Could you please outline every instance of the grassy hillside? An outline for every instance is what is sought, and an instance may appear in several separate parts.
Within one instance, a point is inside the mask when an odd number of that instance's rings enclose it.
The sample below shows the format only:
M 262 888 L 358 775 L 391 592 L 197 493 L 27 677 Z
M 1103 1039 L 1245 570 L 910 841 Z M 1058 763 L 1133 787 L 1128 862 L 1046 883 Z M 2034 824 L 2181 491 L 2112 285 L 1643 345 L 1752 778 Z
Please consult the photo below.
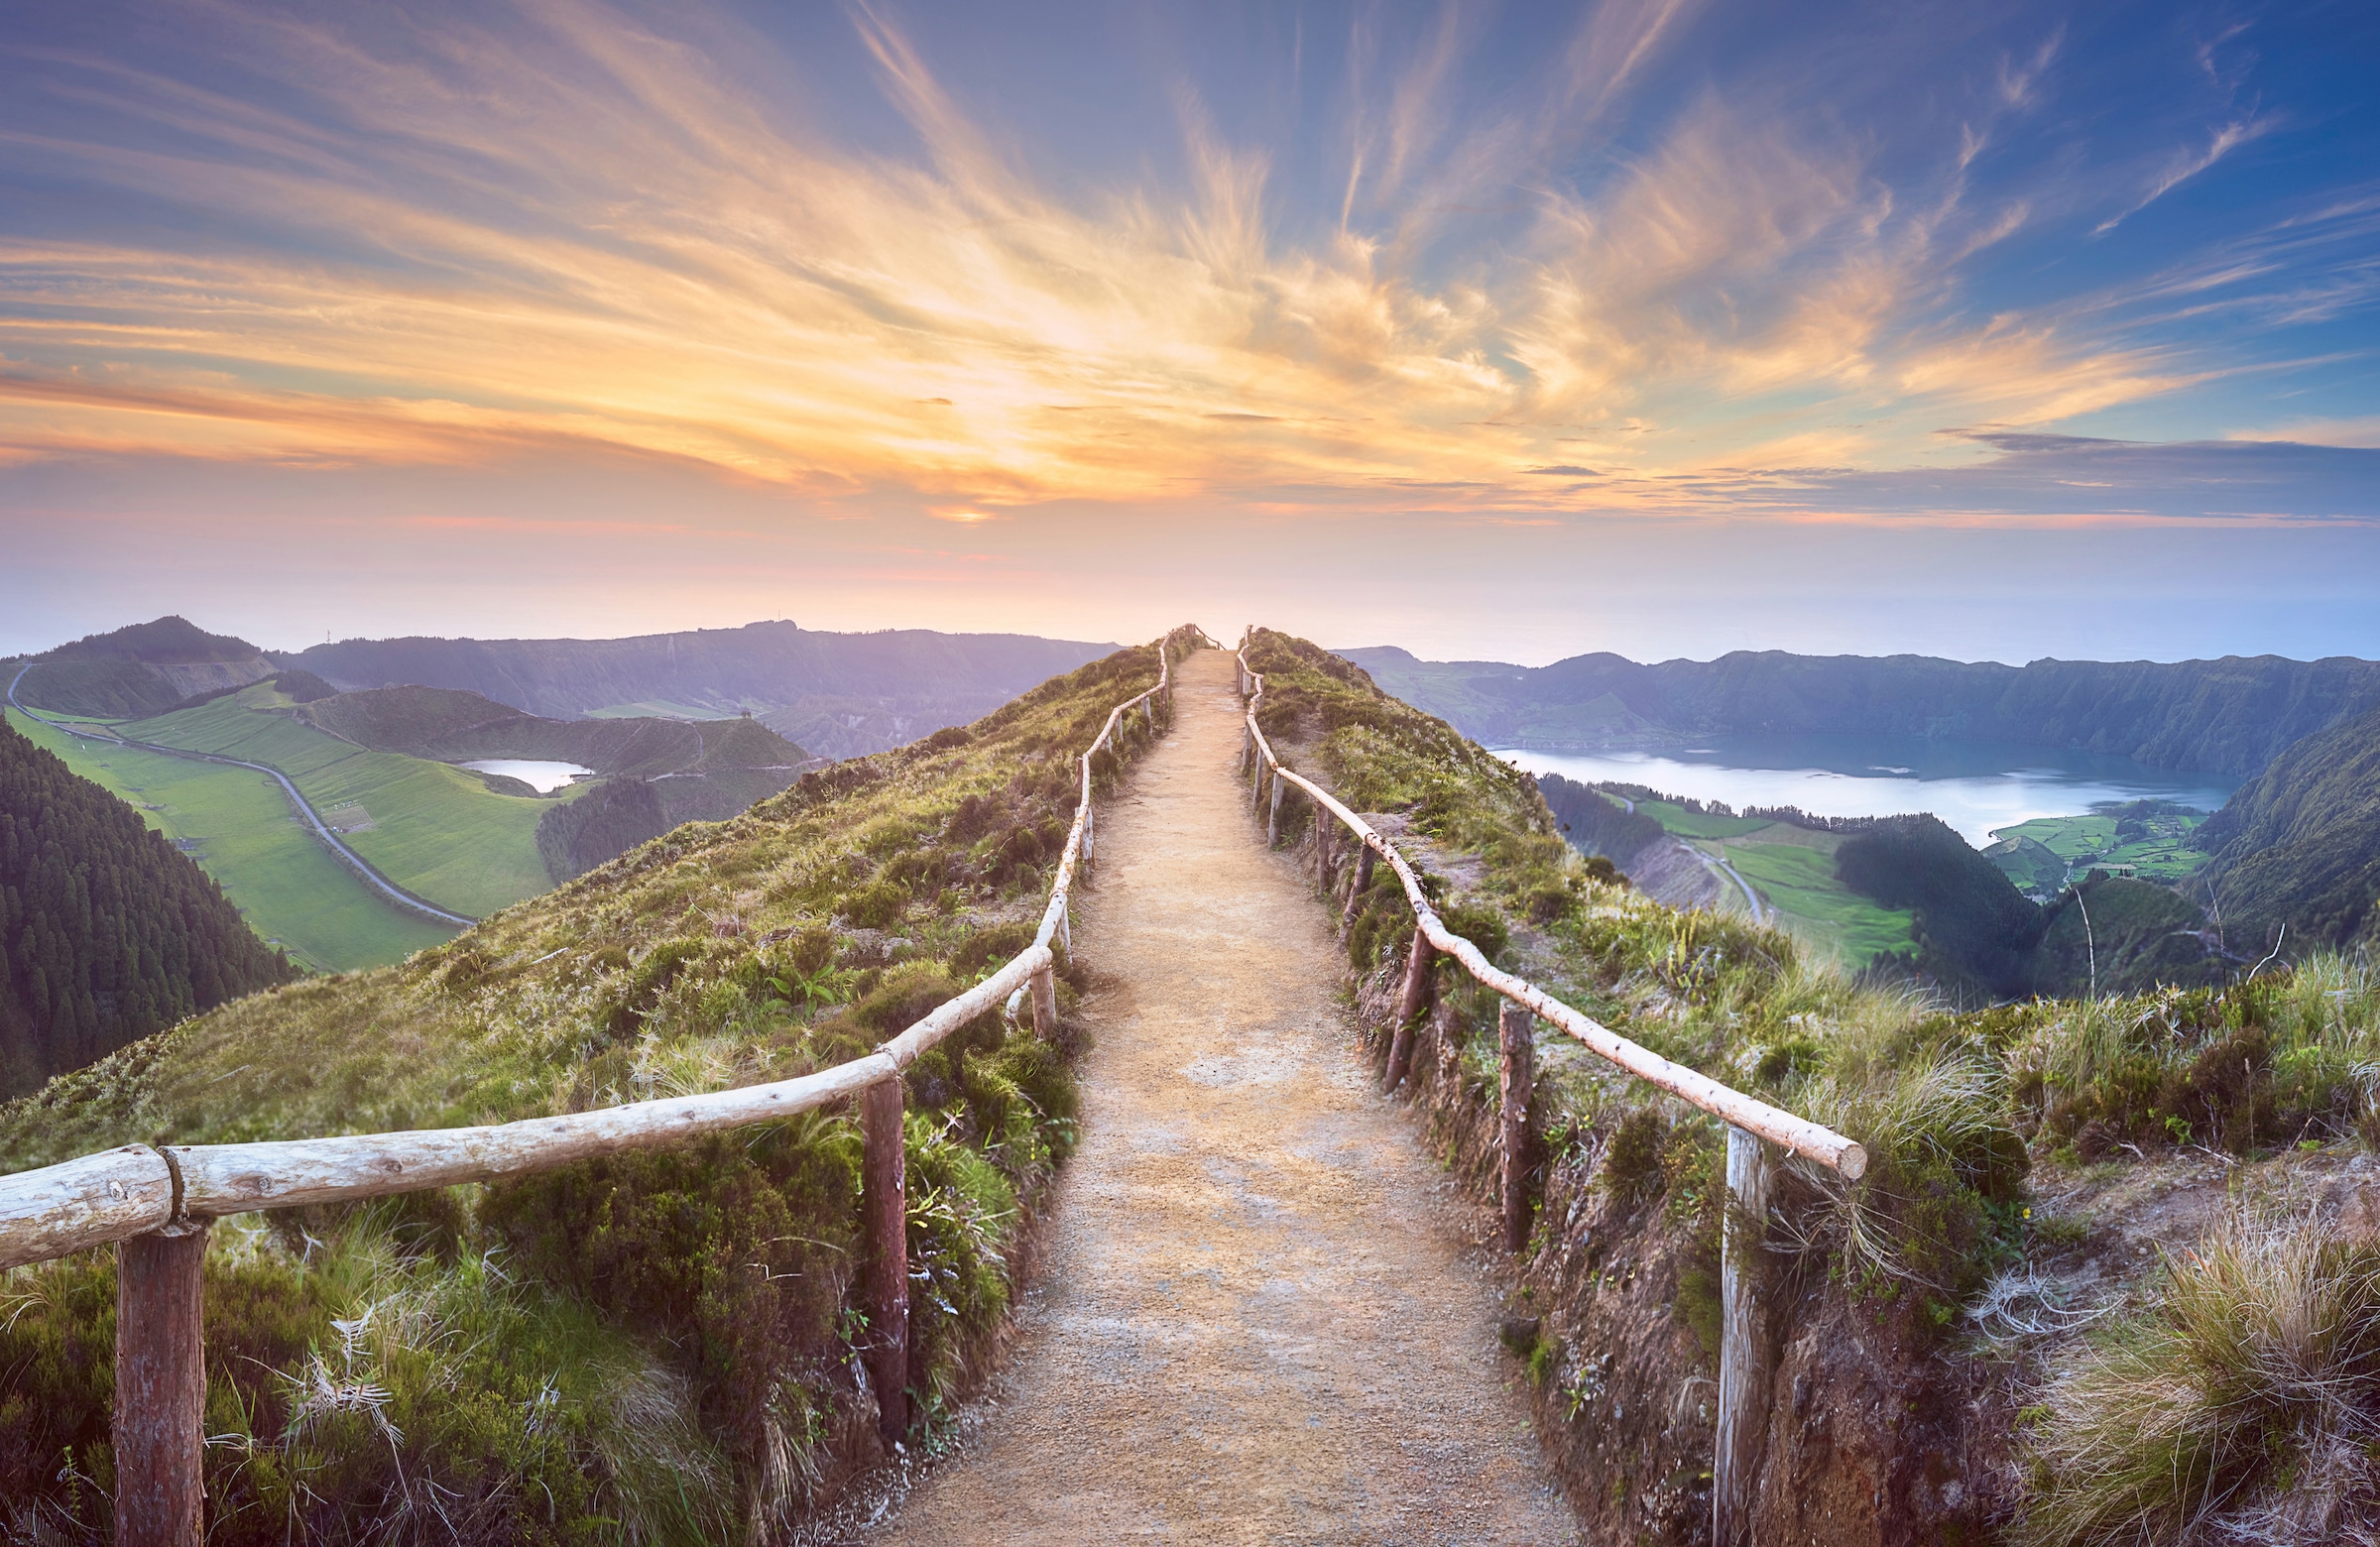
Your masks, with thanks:
M 550 806 L 546 799 L 495 793 L 471 772 L 402 754 L 364 750 L 279 711 L 292 705 L 268 683 L 122 728 L 125 735 L 166 745 L 222 754 L 272 766 L 287 774 L 318 810 L 361 807 L 370 824 L 345 833 L 348 844 L 398 886 L 439 904 L 467 914 L 485 915 L 545 890 L 551 884 L 534 842 L 536 823 Z
M 2285 926 L 2293 940 L 2312 945 L 2380 942 L 2380 709 L 2294 746 L 2235 795 L 2200 832 L 2200 843 L 2214 851 L 2205 871 L 2205 885 L 2243 940 L 2278 942 Z
M 677 1150 L 589 1164 L 547 1179 L 218 1226 L 207 1261 L 209 1541 L 718 1542 L 772 1540 L 876 1454 L 874 1402 L 855 1381 L 858 1132 L 848 1114 L 824 1113 Z M 1156 680 L 1154 652 L 1142 647 L 1058 678 L 957 735 L 827 770 L 732 822 L 687 827 L 393 968 L 312 981 L 190 1021 L 0 1111 L 0 1167 L 14 1169 L 133 1138 L 237 1139 L 496 1121 L 783 1077 L 855 1056 L 1026 944 L 1075 796 L 1070 755 L 1094 736 L 1112 704 Z M 1012 1243 L 1075 1132 L 1071 1035 L 1046 1043 L 992 1015 L 912 1067 L 907 1165 L 920 1440 L 935 1444 L 1010 1296 Z M 101 1251 L 13 1275 L 0 1325 L 0 1495 L 75 1537 L 105 1509 L 112 1258 Z M 338 1409 L 305 1400 L 323 1383 L 386 1394 Z M 1127 728 L 1123 759 L 1145 748 L 1146 731 Z
M 19 688 L 21 700 L 34 706 L 68 713 L 127 718 L 162 712 L 195 693 L 257 680 L 274 670 L 257 647 L 236 638 L 209 634 L 176 615 L 77 640 L 35 656 Z
M 257 933 L 310 971 L 339 971 L 387 965 L 450 938 L 454 930 L 381 898 L 301 826 L 286 795 L 265 776 L 253 772 L 77 740 L 10 710 L 8 724 L 66 763 L 75 773 L 112 791 L 206 870 Z
M 1917 955 L 1910 910 L 1883 906 L 1844 884 L 1836 871 L 1842 835 L 1769 818 L 1714 814 L 1697 802 L 1660 799 L 1647 789 L 1623 796 L 1550 774 L 1539 781 L 1550 810 L 1581 853 L 1605 855 L 1624 872 L 1665 835 L 1686 840 L 1702 852 L 1725 860 L 1751 885 L 1776 921 L 1806 949 L 1855 971 L 1883 959 L 1910 960 Z
M 2380 1401 L 2380 1291 L 2341 1250 L 2334 1204 L 2312 1203 L 2288 1170 L 2380 1139 L 2368 1069 L 2380 1062 L 2380 977 L 2331 957 L 2223 989 L 2161 989 L 2092 1002 L 2045 1000 L 1957 1014 L 1929 997 L 1829 972 L 1787 934 L 1705 913 L 1678 914 L 1591 878 L 1526 780 L 1444 725 L 1380 694 L 1363 671 L 1300 641 L 1258 632 L 1248 654 L 1267 676 L 1265 720 L 1296 766 L 1407 830 L 1451 924 L 1528 976 L 1647 1046 L 1832 1125 L 1869 1145 L 1872 1168 L 1853 1186 L 1789 1166 L 1759 1269 L 1765 1292 L 1794 1296 L 1771 1452 L 1844 1514 L 1837 1540 L 1879 1511 L 1878 1539 L 2181 1542 L 2193 1517 L 2237 1539 L 2327 1540 L 2321 1524 L 2380 1496 L 2366 1436 Z M 1508 1339 L 1537 1389 L 1539 1418 L 1599 1540 L 1673 1539 L 1708 1517 L 1709 1427 L 1676 1398 L 1714 1372 L 1721 1135 L 1717 1126 L 1543 1035 L 1537 1102 L 1547 1228 L 1530 1240 Z M 1418 1032 L 1413 1075 L 1435 1147 L 1484 1190 L 1497 1167 L 1494 1004 L 1442 967 L 1439 1010 Z M 1349 937 L 1361 1009 L 1384 1038 L 1409 919 L 1392 886 L 1374 885 Z M 2239 1228 L 2178 1241 L 2160 1190 L 2187 1177 L 2189 1144 L 2231 1156 Z M 2111 915 L 2169 891 L 2108 881 L 2086 894 Z M 2290 1344 L 2289 1328 L 2315 1324 L 2354 1343 Z M 2100 1218 L 2068 1199 L 2127 1198 Z M 2301 1505 L 2316 1511 L 2306 1530 L 2274 1526 Z M 2060 950 L 2079 908 L 2049 922 Z M 2037 1408 L 2043 1378 L 2062 1395 Z

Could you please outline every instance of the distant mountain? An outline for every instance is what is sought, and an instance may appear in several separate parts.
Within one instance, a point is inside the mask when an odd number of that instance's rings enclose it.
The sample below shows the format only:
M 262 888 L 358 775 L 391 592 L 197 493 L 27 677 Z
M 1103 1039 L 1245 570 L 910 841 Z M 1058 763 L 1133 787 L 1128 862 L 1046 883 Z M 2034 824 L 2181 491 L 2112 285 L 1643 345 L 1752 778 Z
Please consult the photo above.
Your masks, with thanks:
M 191 1014 L 291 978 L 291 964 L 257 937 L 211 878 L 110 792 L 70 772 L 65 764 L 13 729 L 0 724 L 0 1094 L 23 1094 L 55 1074 L 74 1069 Z
M 416 638 L 332 643 L 276 658 L 304 667 L 344 690 L 408 684 L 464 689 L 533 714 L 561 719 L 606 715 L 656 714 L 679 718 L 735 717 L 747 709 L 775 731 L 821 757 L 845 758 L 880 751 L 987 713 L 1035 683 L 1110 653 L 1112 646 L 1012 635 L 957 635 L 913 630 L 859 634 L 816 633 L 779 620 L 726 629 L 606 640 L 491 640 Z
M 206 633 L 178 616 L 172 616 L 88 637 L 32 657 L 18 692 L 23 701 L 58 712 L 113 718 L 136 718 L 162 713 L 192 696 L 253 683 L 277 670 L 258 648 L 239 639 Z
M 2284 751 L 2259 776 L 2242 786 L 2199 832 L 2199 842 L 2212 853 L 2199 880 L 2218 905 L 2234 950 L 2267 949 L 2287 925 L 2290 946 L 2344 945 L 2360 940 L 2380 944 L 2380 708 L 2322 730 Z
M 1653 748 L 1729 733 L 1906 734 L 1960 740 L 2002 741 L 2130 757 L 2158 767 L 2253 774 L 2292 743 L 2380 704 L 2380 662 L 2337 656 L 2310 662 L 2271 656 L 2164 663 L 2038 660 L 2021 667 L 1915 656 L 1823 656 L 1737 652 L 1707 662 L 1676 660 L 1644 665 L 1607 653 L 1576 656 L 1538 669 L 1487 661 L 1434 662 L 1387 647 L 1344 651 L 1383 688 L 1488 745 L 1583 750 Z

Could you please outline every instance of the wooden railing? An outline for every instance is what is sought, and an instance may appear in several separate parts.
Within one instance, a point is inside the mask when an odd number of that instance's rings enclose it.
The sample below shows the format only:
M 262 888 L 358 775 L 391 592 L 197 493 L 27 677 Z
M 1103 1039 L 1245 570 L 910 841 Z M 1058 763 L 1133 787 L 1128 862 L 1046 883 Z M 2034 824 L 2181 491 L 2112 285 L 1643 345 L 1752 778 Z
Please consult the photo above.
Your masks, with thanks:
M 1527 1240 L 1527 1110 L 1534 1078 L 1532 1017 L 1541 1017 L 1614 1064 L 1727 1124 L 1727 1208 L 1723 1229 L 1722 1336 L 1714 1477 L 1714 1534 L 1717 1547 L 1747 1547 L 1755 1460 L 1765 1428 L 1764 1386 L 1750 1276 L 1740 1267 L 1739 1222 L 1764 1221 L 1769 1207 L 1770 1143 L 1856 1181 L 1868 1161 L 1863 1146 L 1813 1122 L 1741 1093 L 1634 1043 L 1524 980 L 1492 965 L 1473 942 L 1445 927 L 1405 856 L 1324 788 L 1282 765 L 1257 722 L 1264 677 L 1249 665 L 1245 642 L 1238 656 L 1245 710 L 1242 768 L 1252 776 L 1255 804 L 1266 807 L 1266 846 L 1277 845 L 1284 792 L 1294 786 L 1351 833 L 1359 845 L 1342 922 L 1351 925 L 1381 858 L 1394 869 L 1416 921 L 1400 990 L 1383 1087 L 1395 1091 L 1409 1071 L 1417 1025 L 1431 1007 L 1438 957 L 1452 958 L 1474 980 L 1500 997 L 1500 1188 L 1505 1248 L 1517 1253 Z M 1313 823 L 1316 878 L 1326 894 L 1333 891 L 1336 864 L 1328 826 Z
M 905 1432 L 908 1324 L 902 1073 L 924 1052 L 1006 1000 L 1012 1014 L 1029 994 L 1031 1024 L 1046 1037 L 1056 1023 L 1053 940 L 1070 949 L 1069 894 L 1079 867 L 1094 850 L 1093 757 L 1109 746 L 1126 714 L 1138 707 L 1155 733 L 1158 701 L 1172 703 L 1170 637 L 1159 645 L 1159 683 L 1113 707 L 1099 735 L 1080 755 L 1080 800 L 1033 942 L 1000 969 L 861 1058 L 798 1079 L 493 1126 L 219 1145 L 131 1145 L 0 1178 L 0 1270 L 113 1243 L 119 1247 L 114 1438 L 118 1547 L 195 1547 L 202 1537 L 202 1419 L 205 1391 L 201 1266 L 212 1220 L 256 1210 L 359 1200 L 550 1170 L 595 1156 L 660 1146 L 856 1098 L 863 1128 L 862 1232 L 867 1259 L 861 1289 L 871 1339 L 864 1358 L 887 1442 Z

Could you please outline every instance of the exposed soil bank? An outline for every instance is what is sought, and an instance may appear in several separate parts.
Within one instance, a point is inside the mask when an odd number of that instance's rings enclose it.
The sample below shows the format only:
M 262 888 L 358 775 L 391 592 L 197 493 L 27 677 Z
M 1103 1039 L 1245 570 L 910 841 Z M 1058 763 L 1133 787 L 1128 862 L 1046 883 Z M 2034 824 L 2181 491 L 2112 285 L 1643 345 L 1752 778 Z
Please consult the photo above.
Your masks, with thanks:
M 1245 785 L 1234 778 L 1239 713 L 1228 654 L 1205 652 L 1183 664 L 1175 731 L 1142 761 L 1130 793 L 1100 822 L 1098 883 L 1076 922 L 1077 942 L 1100 976 L 1082 1015 L 1100 1041 L 1083 1066 L 1085 1134 L 1049 1215 L 1039 1286 L 1020 1307 L 1019 1340 L 999 1400 L 974 1414 L 963 1454 L 925 1482 L 879 1540 L 899 1543 L 1174 1541 L 1565 1543 L 1580 1531 L 1540 1455 L 1517 1368 L 1497 1348 L 1497 1269 L 1470 1251 L 1468 1208 L 1424 1151 L 1406 1113 L 1372 1093 L 1340 993 L 1344 961 L 1294 862 L 1251 841 Z

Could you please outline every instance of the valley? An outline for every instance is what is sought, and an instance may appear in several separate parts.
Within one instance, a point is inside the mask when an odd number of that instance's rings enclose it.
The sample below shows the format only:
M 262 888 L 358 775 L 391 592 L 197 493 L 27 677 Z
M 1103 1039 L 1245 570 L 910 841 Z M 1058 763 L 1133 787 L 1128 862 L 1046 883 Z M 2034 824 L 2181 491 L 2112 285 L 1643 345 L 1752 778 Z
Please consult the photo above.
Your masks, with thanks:
M 359 747 L 296 717 L 294 701 L 268 681 L 190 708 L 115 728 L 130 738 L 270 765 L 288 775 L 318 813 L 341 809 L 358 813 L 361 820 L 342 835 L 345 843 L 395 885 L 443 908 L 477 918 L 545 890 L 551 883 L 536 852 L 535 828 L 548 806 L 535 795 L 497 793 L 481 775 L 439 761 Z
M 8 726 L 63 761 L 72 772 L 115 794 L 214 878 L 262 940 L 288 950 L 293 962 L 311 972 L 333 972 L 390 964 L 451 937 L 455 929 L 381 899 L 304 828 L 284 793 L 266 776 L 247 770 L 180 759 L 69 736 L 12 708 L 6 711 Z
M 76 641 L 7 666 L 27 705 L 59 724 L 87 723 L 109 735 L 267 767 L 286 776 L 339 842 L 390 887 L 459 918 L 484 918 L 689 821 L 724 821 L 828 760 L 772 728 L 798 724 L 842 756 L 872 752 L 981 714 L 1041 677 L 1094 657 L 1103 648 L 1015 636 L 831 635 L 780 624 L 615 641 L 352 641 L 288 654 L 168 617 Z M 389 964 L 450 937 L 457 926 L 386 895 L 316 836 L 266 774 L 73 737 L 12 710 L 9 722 L 131 805 L 215 877 L 261 937 L 285 948 L 303 971 L 337 972 Z

